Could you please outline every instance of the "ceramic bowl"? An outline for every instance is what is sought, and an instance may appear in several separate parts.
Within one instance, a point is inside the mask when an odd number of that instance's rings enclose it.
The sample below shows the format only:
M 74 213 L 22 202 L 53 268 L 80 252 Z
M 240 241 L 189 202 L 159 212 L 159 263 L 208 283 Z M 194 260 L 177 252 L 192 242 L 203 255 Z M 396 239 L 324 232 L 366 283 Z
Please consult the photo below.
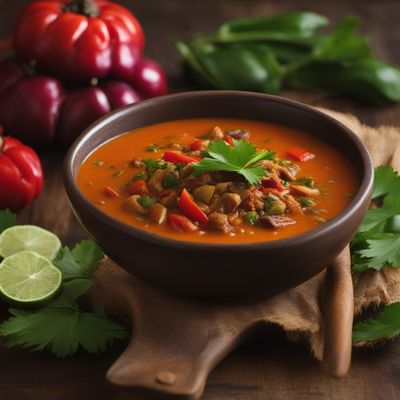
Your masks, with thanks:
M 355 134 L 336 120 L 309 106 L 283 98 L 255 93 L 231 91 L 197 91 L 151 99 L 110 113 L 85 130 L 70 149 L 65 162 L 64 177 L 65 187 L 73 209 L 82 226 L 112 260 L 140 279 L 150 284 L 179 294 L 207 299 L 220 298 L 266 297 L 274 295 L 305 282 L 323 269 L 346 245 L 354 235 L 369 205 L 373 178 L 373 168 L 367 150 Z M 80 165 L 91 152 L 106 141 L 133 129 L 170 120 L 202 117 L 241 118 L 258 120 L 285 125 L 304 131 L 321 139 L 340 151 L 351 162 L 359 177 L 360 185 L 351 203 L 334 219 L 308 232 L 286 239 L 267 242 L 247 243 L 237 245 L 188 242 L 178 241 L 155 235 L 128 225 L 106 214 L 86 199 L 76 184 L 76 176 Z

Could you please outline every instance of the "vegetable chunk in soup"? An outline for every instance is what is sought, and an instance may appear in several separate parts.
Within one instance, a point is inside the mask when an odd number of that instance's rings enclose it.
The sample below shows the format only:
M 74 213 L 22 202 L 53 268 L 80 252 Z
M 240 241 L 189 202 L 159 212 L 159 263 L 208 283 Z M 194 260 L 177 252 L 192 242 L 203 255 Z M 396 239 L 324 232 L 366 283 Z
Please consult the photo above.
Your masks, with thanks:
M 167 122 L 138 129 L 115 138 L 100 146 L 84 161 L 79 170 L 77 180 L 79 188 L 91 202 L 110 216 L 151 233 L 179 240 L 218 243 L 232 243 L 268 241 L 290 237 L 309 231 L 336 216 L 348 205 L 359 186 L 359 180 L 351 163 L 339 152 L 324 142 L 306 133 L 282 126 L 251 120 L 223 119 L 192 119 Z

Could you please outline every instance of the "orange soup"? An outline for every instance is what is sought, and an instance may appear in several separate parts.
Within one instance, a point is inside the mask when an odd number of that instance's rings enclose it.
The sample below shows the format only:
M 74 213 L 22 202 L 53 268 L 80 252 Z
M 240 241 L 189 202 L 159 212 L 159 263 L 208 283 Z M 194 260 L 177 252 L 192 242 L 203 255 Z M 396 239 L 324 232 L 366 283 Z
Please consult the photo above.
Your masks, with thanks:
M 341 153 L 324 142 L 306 133 L 283 126 L 258 121 L 235 119 L 187 119 L 168 122 L 137 129 L 109 141 L 97 148 L 83 163 L 78 171 L 77 182 L 80 189 L 89 200 L 108 215 L 150 233 L 184 241 L 220 243 L 236 243 L 268 241 L 291 237 L 308 231 L 335 217 L 348 205 L 358 188 L 359 180 L 353 166 Z

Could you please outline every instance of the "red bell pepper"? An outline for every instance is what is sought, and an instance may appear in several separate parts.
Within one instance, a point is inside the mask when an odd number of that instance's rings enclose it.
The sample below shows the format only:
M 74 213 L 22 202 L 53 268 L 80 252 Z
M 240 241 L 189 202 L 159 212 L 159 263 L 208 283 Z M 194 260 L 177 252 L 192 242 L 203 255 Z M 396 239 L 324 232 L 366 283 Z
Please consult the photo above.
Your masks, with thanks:
M 0 136 L 0 209 L 9 208 L 12 212 L 17 212 L 36 198 L 42 189 L 43 183 L 42 167 L 39 158 L 33 149 L 23 144 L 18 140 L 13 138 Z
M 202 147 L 205 140 L 203 140 L 198 138 L 197 137 L 191 145 L 190 144 L 190 148 L 192 151 L 196 151 L 201 150 Z
M 266 177 L 268 178 L 264 178 L 261 182 L 261 185 L 265 188 L 273 188 L 279 191 L 283 191 L 284 189 L 284 187 L 282 183 L 278 177 Z
M 296 161 L 304 162 L 312 159 L 315 158 L 315 154 L 309 152 L 301 148 L 292 148 L 287 150 L 287 154 L 293 159 Z
M 27 62 L 34 61 L 38 68 L 64 80 L 75 83 L 89 82 L 93 78 L 105 77 L 111 75 L 118 79 L 125 79 L 130 76 L 135 65 L 141 55 L 144 44 L 144 35 L 140 24 L 133 14 L 125 8 L 110 1 L 100 0 L 37 0 L 27 5 L 19 17 L 14 34 L 14 45 L 19 58 Z
M 116 190 L 109 186 L 106 186 L 104 190 L 104 194 L 110 198 L 117 198 L 119 197 L 119 193 Z
M 169 214 L 167 217 L 168 222 L 170 226 L 177 230 L 181 232 L 189 233 L 197 230 L 198 228 L 197 226 L 192 223 L 189 219 L 181 215 L 175 214 Z
M 206 226 L 209 220 L 207 216 L 200 208 L 195 202 L 187 190 L 183 189 L 180 197 L 178 201 L 178 206 L 183 213 L 189 218 L 194 221 L 196 221 Z
M 165 161 L 170 162 L 175 164 L 179 163 L 183 163 L 185 164 L 197 162 L 199 161 L 198 159 L 184 155 L 184 154 L 172 151 L 168 151 L 164 153 L 163 158 Z
M 147 185 L 145 181 L 143 180 L 138 180 L 134 182 L 127 186 L 126 190 L 129 195 L 146 195 L 149 193 Z
M 224 138 L 223 139 L 226 143 L 232 147 L 234 143 L 234 140 L 230 135 L 224 134 Z

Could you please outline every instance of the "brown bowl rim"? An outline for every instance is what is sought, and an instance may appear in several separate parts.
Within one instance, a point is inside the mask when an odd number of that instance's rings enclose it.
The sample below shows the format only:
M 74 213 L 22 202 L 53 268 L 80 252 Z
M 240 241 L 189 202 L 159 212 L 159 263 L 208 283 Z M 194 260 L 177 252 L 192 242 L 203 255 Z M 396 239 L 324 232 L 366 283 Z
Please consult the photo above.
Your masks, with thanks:
M 199 250 L 231 251 L 254 250 L 264 250 L 298 246 L 310 241 L 318 240 L 318 238 L 327 234 L 351 218 L 370 196 L 372 188 L 374 171 L 370 155 L 358 136 L 350 129 L 342 123 L 325 113 L 313 107 L 297 101 L 278 96 L 254 92 L 226 90 L 204 90 L 179 93 L 149 99 L 117 109 L 107 114 L 90 125 L 74 142 L 68 152 L 64 161 L 63 175 L 65 188 L 69 197 L 71 193 L 84 205 L 85 209 L 95 215 L 99 220 L 115 229 L 121 230 L 128 234 L 153 243 L 159 245 L 180 249 L 192 248 Z M 255 97 L 281 103 L 287 106 L 299 109 L 305 112 L 327 120 L 336 125 L 352 140 L 361 156 L 363 167 L 363 176 L 356 194 L 352 200 L 338 215 L 322 225 L 300 234 L 291 237 L 268 241 L 264 241 L 240 243 L 213 243 L 177 240 L 164 236 L 153 234 L 112 217 L 91 203 L 84 195 L 77 186 L 73 172 L 74 159 L 82 146 L 91 136 L 95 134 L 98 127 L 112 123 L 121 116 L 131 111 L 156 105 L 161 105 L 171 100 L 197 97 L 218 96 L 222 98 L 233 95 L 248 97 Z M 94 149 L 85 155 L 86 158 Z

